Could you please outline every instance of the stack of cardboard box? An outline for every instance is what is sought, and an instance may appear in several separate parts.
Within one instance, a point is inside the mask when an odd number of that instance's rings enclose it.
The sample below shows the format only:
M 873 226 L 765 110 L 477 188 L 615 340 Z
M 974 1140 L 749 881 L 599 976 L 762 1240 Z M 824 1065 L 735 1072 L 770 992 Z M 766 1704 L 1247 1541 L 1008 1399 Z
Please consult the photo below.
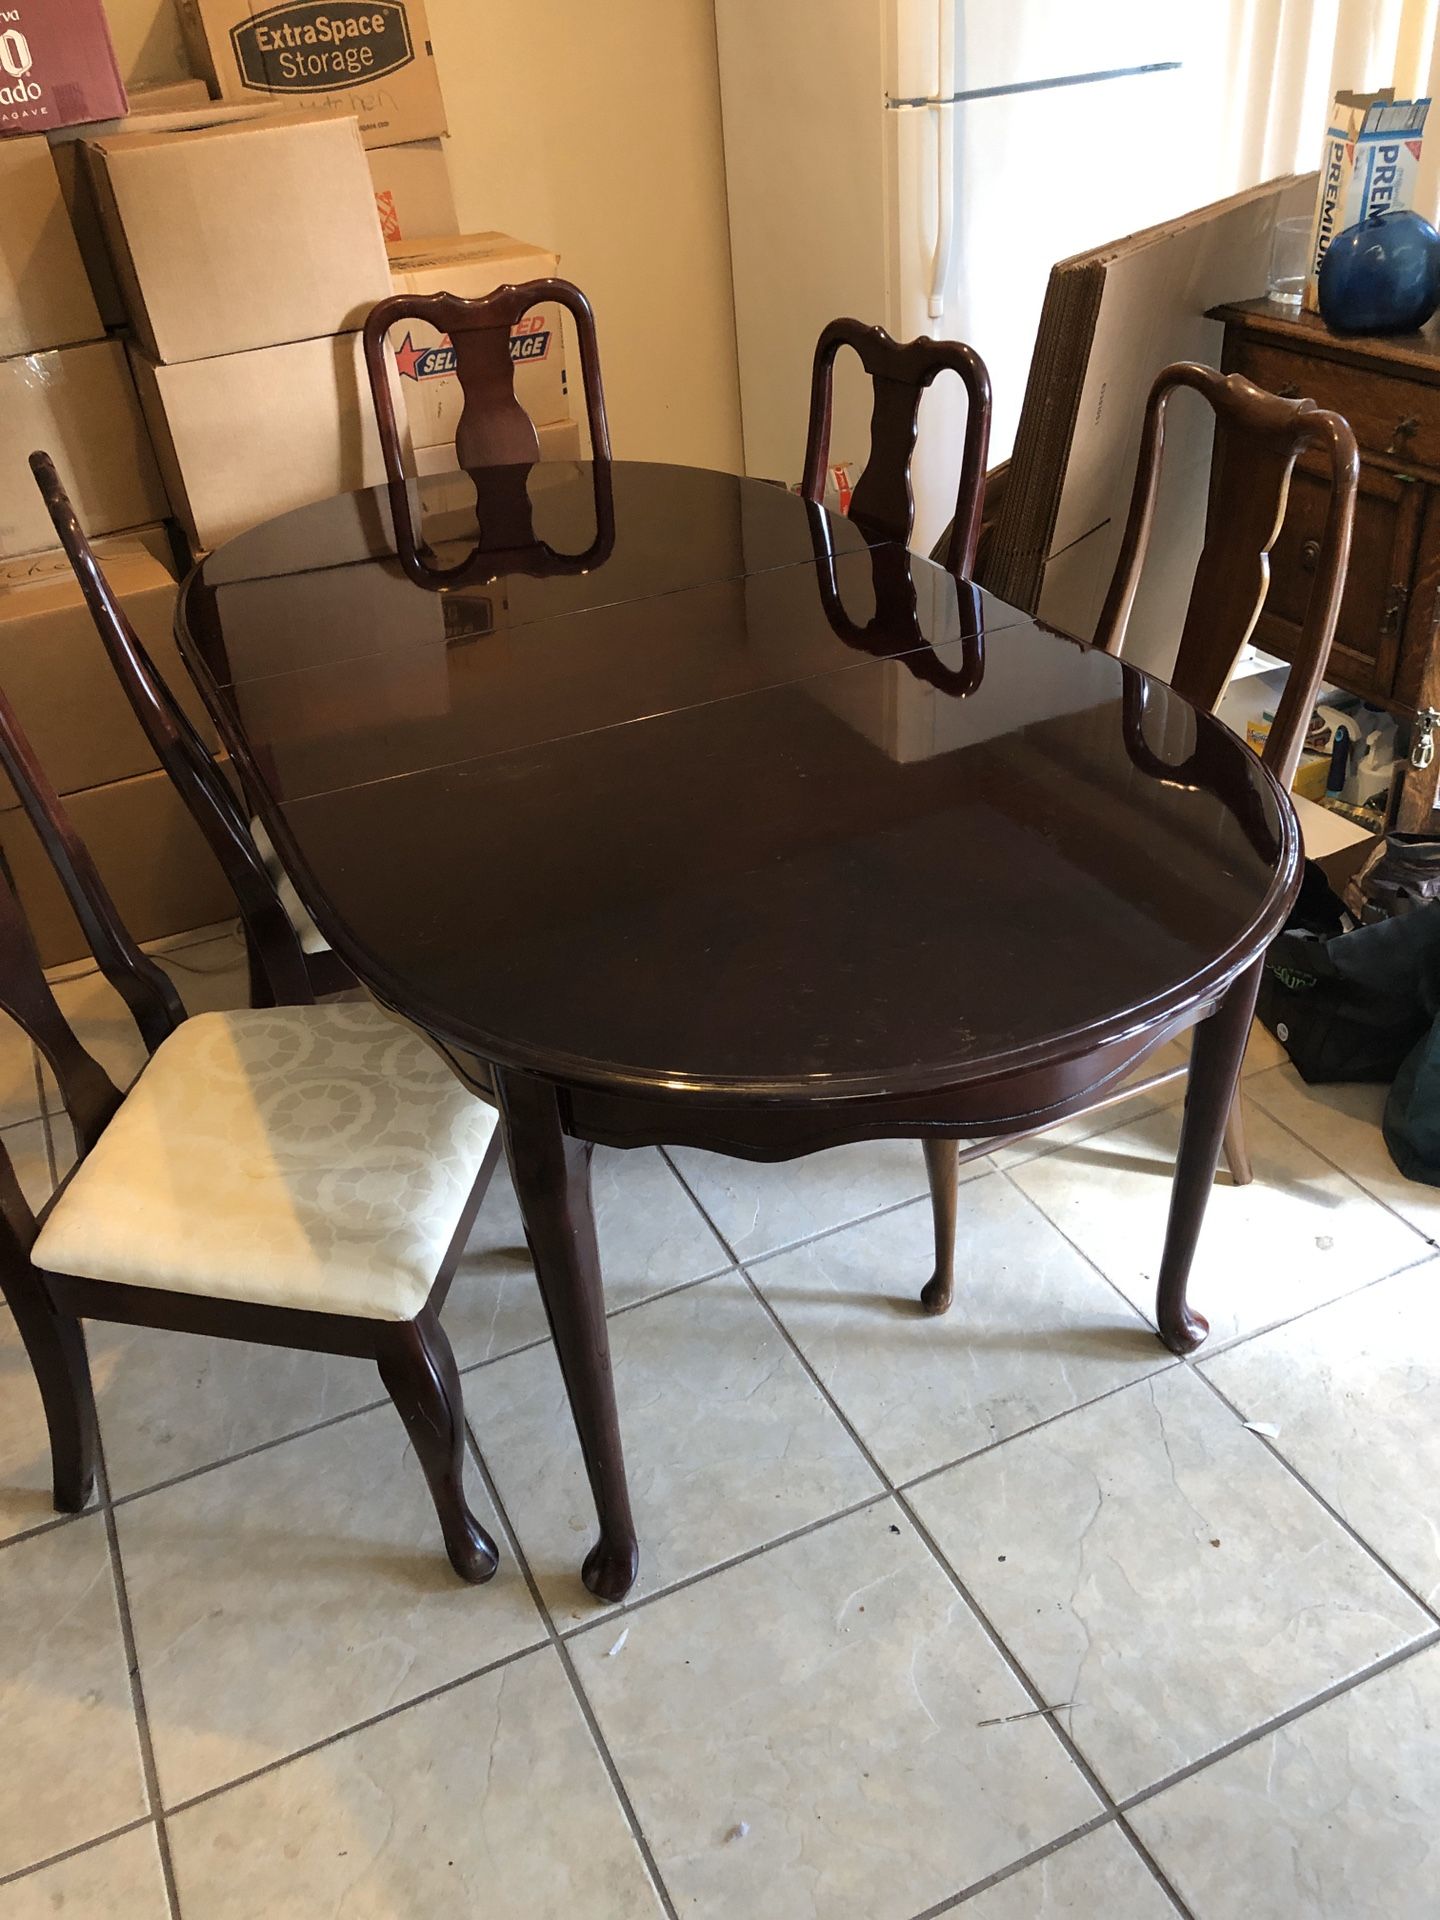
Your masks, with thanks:
M 81 831 L 93 845 L 121 910 L 145 937 L 205 922 L 229 911 L 224 887 L 199 835 L 155 762 L 123 698 L 26 463 L 32 449 L 52 452 L 84 524 L 93 532 L 121 604 L 156 657 L 184 685 L 171 634 L 177 583 L 163 517 L 167 507 L 120 341 L 107 337 L 67 214 L 50 146 L 40 133 L 0 142 L 0 418 L 4 423 L 4 457 L 0 464 L 0 681 Z M 16 881 L 47 963 L 82 954 L 84 941 L 9 783 L 0 785 L 0 850 Z

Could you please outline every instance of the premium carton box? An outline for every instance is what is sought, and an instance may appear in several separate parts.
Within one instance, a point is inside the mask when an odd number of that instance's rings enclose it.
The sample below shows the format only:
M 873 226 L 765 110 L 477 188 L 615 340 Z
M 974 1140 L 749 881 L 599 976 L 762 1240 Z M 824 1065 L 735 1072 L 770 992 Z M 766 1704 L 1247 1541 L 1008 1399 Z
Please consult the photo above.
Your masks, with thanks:
M 9 0 L 0 12 L 0 133 L 41 133 L 56 128 L 114 117 L 126 111 L 126 95 L 114 54 L 102 0 Z
M 395 292 L 422 295 L 446 292 L 465 297 L 480 297 L 502 285 L 552 277 L 558 272 L 556 255 L 497 232 L 448 238 L 433 235 L 410 247 L 390 248 L 390 270 Z M 399 322 L 390 333 L 416 448 L 452 443 L 464 401 L 448 337 L 421 321 Z M 535 422 L 550 422 L 567 413 L 561 310 L 553 304 L 534 308 L 512 329 L 511 350 L 517 398 Z
M 121 326 L 127 317 L 101 222 L 88 157 L 87 142 L 143 127 L 194 125 L 198 111 L 212 124 L 223 118 L 238 123 L 274 111 L 269 105 L 222 107 L 210 104 L 205 83 L 199 80 L 130 91 L 130 112 L 122 117 L 95 124 L 57 130 L 48 137 L 66 208 L 100 314 L 107 327 Z
M 211 549 L 248 527 L 312 501 L 384 482 L 384 463 L 358 332 L 167 365 L 131 349 L 136 382 L 171 502 L 195 551 Z
M 27 583 L 0 586 L 0 681 L 51 780 L 62 794 L 150 772 L 157 763 L 107 657 L 78 584 L 62 554 L 63 570 L 50 568 Z M 212 747 L 217 739 L 176 649 L 173 632 L 177 587 L 164 528 L 151 528 L 95 541 L 95 550 L 114 593 L 157 668 Z M 0 809 L 17 804 L 11 785 L 0 776 Z
M 0 353 L 1 358 L 100 337 L 104 330 L 67 213 L 49 144 L 43 137 L 0 139 Z
M 458 234 L 459 226 L 443 143 L 438 139 L 368 150 L 368 158 L 382 234 L 387 245 L 410 243 L 424 236 Z
M 1318 271 L 1333 237 L 1376 213 L 1413 206 L 1429 99 L 1396 101 L 1393 87 L 1370 94 L 1342 92 L 1334 97 L 1323 153 L 1312 231 L 1310 270 L 1305 292 L 1306 309 L 1319 311 Z
M 235 903 L 218 864 L 166 773 L 154 772 L 66 795 L 65 809 L 92 854 L 126 926 L 138 940 L 149 940 L 234 917 Z M 19 806 L 0 812 L 0 845 L 44 965 L 51 966 L 82 957 L 88 948 L 50 863 Z
M 48 450 L 54 457 L 82 525 L 92 537 L 157 521 L 167 513 L 164 493 L 121 344 L 114 339 L 0 360 L 0 417 L 11 456 L 0 461 L 0 558 L 57 547 L 55 532 L 24 456 L 33 449 Z
M 240 121 L 134 129 L 87 144 L 98 205 L 113 264 L 137 338 L 148 355 L 164 363 L 181 362 L 355 330 L 389 289 L 389 269 L 361 139 L 355 121 L 296 111 Z
M 425 139 L 446 132 L 446 122 L 423 0 L 289 0 L 288 4 L 266 4 L 264 0 L 176 0 L 191 59 L 226 101 L 268 96 L 278 104 L 309 107 L 357 117 L 366 146 L 383 146 Z

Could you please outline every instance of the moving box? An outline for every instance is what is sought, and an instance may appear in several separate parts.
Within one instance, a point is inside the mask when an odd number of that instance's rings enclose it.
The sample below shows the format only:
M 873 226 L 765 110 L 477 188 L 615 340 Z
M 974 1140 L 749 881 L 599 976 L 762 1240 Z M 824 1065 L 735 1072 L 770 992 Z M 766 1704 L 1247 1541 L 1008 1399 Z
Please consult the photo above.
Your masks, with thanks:
M 443 143 L 439 138 L 369 150 L 367 155 L 383 237 L 387 245 L 412 244 L 418 237 L 457 234 L 459 227 Z
M 126 111 L 126 96 L 112 46 L 102 0 L 8 0 L 0 17 L 0 134 L 43 132 L 64 126 L 109 118 Z
M 50 147 L 42 136 L 0 139 L 0 322 L 0 358 L 98 338 L 105 332 L 67 213 Z

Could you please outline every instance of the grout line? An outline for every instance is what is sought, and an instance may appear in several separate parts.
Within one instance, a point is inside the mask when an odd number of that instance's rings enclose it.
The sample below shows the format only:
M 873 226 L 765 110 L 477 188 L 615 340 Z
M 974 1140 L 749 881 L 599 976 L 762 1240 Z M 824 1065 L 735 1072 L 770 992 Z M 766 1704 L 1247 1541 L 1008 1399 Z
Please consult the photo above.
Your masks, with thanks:
M 0 1888 L 4 1888 L 97 1848 L 115 1839 L 154 1825 L 147 1814 L 125 1823 L 93 1838 L 64 1849 L 24 1867 L 0 1875 Z
M 1102 1811 L 1093 1817 L 1011 1863 L 968 1885 L 959 1892 L 945 1897 L 913 1916 L 913 1920 L 938 1920 L 939 1916 L 950 1914 L 969 1900 L 1012 1878 L 1064 1848 L 1117 1821 L 1118 1815 L 1112 1811 Z
M 1254 1434 L 1282 1467 L 1376 1565 L 1380 1570 L 1414 1601 L 1436 1628 L 1440 1630 L 1440 1612 L 1401 1575 L 1389 1563 L 1384 1557 L 1328 1499 L 1313 1485 L 1270 1436 Z M 1244 1411 L 1201 1369 L 1195 1367 L 1194 1372 L 1222 1405 L 1243 1424 L 1247 1421 Z
M 181 1920 L 179 1901 L 151 1731 L 146 1706 L 138 1652 L 104 1452 L 103 1436 L 96 1424 L 97 1477 L 123 1646 L 129 1671 L 132 1702 L 146 1795 L 151 1815 L 171 1920 Z
M 1396 1650 L 1215 1749 L 1160 1780 L 1128 1796 L 1118 1807 L 1122 1817 L 1162 1794 L 1315 1711 L 1440 1644 L 1440 1627 Z
M 467 1416 L 465 1427 L 471 1458 L 498 1517 L 549 1642 L 561 1664 L 579 1712 L 586 1725 L 655 1892 L 669 1920 L 679 1919 L 658 1865 L 569 1652 L 562 1639 L 506 1509 L 499 1488 L 491 1474 Z

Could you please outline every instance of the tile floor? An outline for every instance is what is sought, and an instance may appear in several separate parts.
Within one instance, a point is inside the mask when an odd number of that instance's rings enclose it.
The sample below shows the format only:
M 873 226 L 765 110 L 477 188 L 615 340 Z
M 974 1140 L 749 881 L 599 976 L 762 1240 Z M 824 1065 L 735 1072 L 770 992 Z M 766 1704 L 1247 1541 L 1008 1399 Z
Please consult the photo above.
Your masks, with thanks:
M 1173 1099 L 1109 1115 L 976 1163 L 964 1193 L 956 1309 L 939 1323 L 913 1310 L 930 1254 L 921 1154 L 911 1147 L 853 1148 L 783 1168 L 751 1169 L 688 1152 L 598 1156 L 596 1187 L 623 1422 L 643 1543 L 642 1577 L 624 1608 L 600 1609 L 577 1583 L 593 1516 L 507 1182 L 489 1195 L 448 1309 L 476 1443 L 474 1501 L 503 1542 L 502 1573 L 482 1591 L 450 1578 L 415 1461 L 368 1365 L 111 1328 L 93 1332 L 107 1497 L 88 1515 L 54 1518 L 38 1404 L 11 1325 L 0 1341 L 0 1915 L 142 1920 L 414 1920 L 471 1912 L 495 1920 L 624 1920 L 634 1916 L 905 1920 L 961 1908 L 975 1920 L 1152 1920 L 1182 1912 L 1203 1920 L 1421 1920 L 1440 1905 L 1440 1192 L 1402 1181 L 1384 1156 L 1372 1090 L 1306 1090 L 1258 1034 L 1247 1074 L 1256 1184 L 1215 1189 L 1193 1288 L 1215 1331 L 1195 1361 L 1172 1361 L 1146 1323 L 1178 1116 Z M 0 1133 L 29 1192 L 43 1195 L 70 1150 L 51 1086 L 17 1042 L 0 1045 Z M 191 1007 L 237 1004 L 245 989 L 234 935 L 209 929 L 163 955 Z M 58 993 L 117 1074 L 140 1062 L 122 1016 L 95 976 L 72 972 Z

